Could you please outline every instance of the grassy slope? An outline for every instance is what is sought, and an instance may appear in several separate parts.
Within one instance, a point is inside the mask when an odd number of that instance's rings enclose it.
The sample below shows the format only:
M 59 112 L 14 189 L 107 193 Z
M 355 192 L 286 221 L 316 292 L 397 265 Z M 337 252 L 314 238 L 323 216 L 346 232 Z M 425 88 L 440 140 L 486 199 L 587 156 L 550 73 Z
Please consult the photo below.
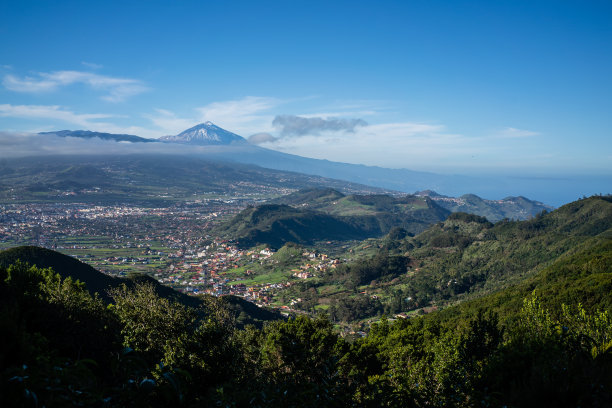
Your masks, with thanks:
M 297 209 L 284 205 L 264 205 L 259 207 L 250 207 L 244 210 L 227 223 L 217 229 L 217 233 L 237 240 L 241 246 L 248 247 L 264 244 L 277 248 L 288 242 L 293 242 L 303 244 L 311 244 L 318 240 L 364 239 L 367 235 L 368 231 L 348 223 L 341 219 L 328 215 L 308 210 Z
M 384 235 L 395 226 L 400 226 L 413 233 L 420 232 L 433 223 L 443 220 L 450 213 L 427 198 L 410 197 L 396 198 L 382 195 L 362 196 L 343 196 L 339 193 L 329 189 L 327 190 L 309 190 L 300 194 L 293 198 L 285 198 L 277 201 L 285 202 L 302 203 L 291 207 L 285 204 L 271 204 L 253 208 L 248 208 L 217 230 L 219 234 L 238 240 L 242 246 L 251 246 L 265 244 L 278 248 L 287 242 L 310 244 L 322 240 L 341 240 L 362 239 Z
M 609 199 L 597 197 L 572 203 L 552 212 L 528 221 L 514 222 L 499 222 L 493 226 L 487 223 L 459 220 L 451 217 L 445 222 L 434 226 L 419 236 L 407 239 L 404 244 L 409 256 L 422 265 L 417 276 L 423 279 L 435 278 L 440 282 L 453 279 L 472 277 L 480 282 L 470 290 L 479 289 L 486 291 L 494 290 L 535 274 L 563 255 L 572 253 L 588 239 L 599 236 L 600 238 L 611 237 L 612 219 L 612 204 Z
M 581 304 L 589 311 L 600 310 L 606 310 L 612 313 L 612 240 L 608 238 L 593 238 L 580 245 L 572 254 L 562 256 L 551 265 L 545 268 L 538 274 L 521 282 L 479 298 L 473 299 L 443 310 L 432 317 L 451 324 L 458 319 L 465 319 L 470 316 L 474 316 L 480 309 L 491 310 L 499 314 L 502 321 L 514 320 L 523 305 L 523 300 L 531 295 L 534 290 L 546 307 L 556 313 L 560 312 L 560 304 L 572 305 Z
M 520 307 L 523 298 L 535 288 L 541 289 L 554 304 L 580 301 L 588 306 L 610 308 L 610 299 L 606 292 L 610 287 L 610 249 L 612 238 L 612 200 L 608 197 L 594 197 L 572 203 L 552 212 L 527 221 L 503 221 L 493 225 L 481 217 L 464 214 L 453 214 L 444 222 L 436 224 L 418 236 L 397 240 L 386 238 L 373 242 L 379 252 L 394 255 L 407 255 L 410 259 L 409 270 L 389 282 L 382 280 L 361 286 L 354 290 L 334 291 L 333 298 L 353 297 L 360 292 L 366 291 L 368 296 L 375 294 L 384 302 L 402 299 L 402 307 L 392 309 L 391 313 L 414 310 L 433 305 L 444 306 L 472 300 L 484 297 L 489 300 L 482 304 L 495 309 L 502 306 L 516 310 Z M 350 278 L 349 274 L 335 273 L 316 282 L 320 303 L 329 302 L 328 287 L 337 287 Z

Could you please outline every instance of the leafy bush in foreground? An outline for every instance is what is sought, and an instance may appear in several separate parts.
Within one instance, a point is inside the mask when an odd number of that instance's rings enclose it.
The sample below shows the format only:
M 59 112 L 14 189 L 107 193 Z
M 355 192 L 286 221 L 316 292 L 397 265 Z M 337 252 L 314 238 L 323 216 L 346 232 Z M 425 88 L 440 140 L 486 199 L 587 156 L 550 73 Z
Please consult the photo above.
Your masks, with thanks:
M 147 284 L 113 291 L 114 304 L 107 308 L 98 298 L 90 296 L 81 283 L 59 277 L 55 272 L 18 263 L 0 271 L 0 326 L 5 346 L 0 350 L 0 405 L 5 406 L 208 406 L 377 406 L 452 407 L 494 406 L 609 406 L 612 401 L 612 319 L 608 312 L 586 310 L 582 305 L 560 306 L 561 313 L 553 314 L 535 293 L 525 299 L 521 311 L 512 319 L 501 321 L 495 313 L 479 311 L 469 319 L 462 315 L 443 321 L 428 317 L 390 321 L 385 319 L 373 326 L 368 336 L 350 343 L 338 335 L 325 315 L 312 319 L 303 315 L 288 321 L 270 322 L 261 329 L 250 326 L 240 331 L 222 302 L 214 302 L 197 311 L 158 296 Z

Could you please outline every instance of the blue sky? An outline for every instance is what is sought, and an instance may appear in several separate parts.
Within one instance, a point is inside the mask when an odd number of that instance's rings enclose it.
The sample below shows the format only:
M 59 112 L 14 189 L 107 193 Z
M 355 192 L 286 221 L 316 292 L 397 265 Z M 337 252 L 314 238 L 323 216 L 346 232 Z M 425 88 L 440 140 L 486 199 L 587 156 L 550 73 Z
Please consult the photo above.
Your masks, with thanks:
M 175 133 L 207 120 L 255 141 L 265 147 L 306 156 L 346 162 L 449 173 L 562 174 L 612 175 L 612 1 L 325 1 L 241 2 L 219 1 L 75 1 L 41 2 L 19 0 L 0 3 L 0 129 L 6 132 L 28 132 L 64 129 L 86 129 L 155 137 Z

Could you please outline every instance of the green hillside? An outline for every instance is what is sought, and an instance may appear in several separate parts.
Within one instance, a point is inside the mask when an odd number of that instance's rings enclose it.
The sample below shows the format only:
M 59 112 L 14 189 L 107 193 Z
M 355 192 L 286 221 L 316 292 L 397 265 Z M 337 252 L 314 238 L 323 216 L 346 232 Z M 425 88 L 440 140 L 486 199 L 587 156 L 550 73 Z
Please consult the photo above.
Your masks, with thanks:
M 130 278 L 117 278 L 104 274 L 72 257 L 48 249 L 32 246 L 23 246 L 0 251 L 0 268 L 7 268 L 19 261 L 42 268 L 50 268 L 64 279 L 69 278 L 83 283 L 88 291 L 92 296 L 97 293 L 102 301 L 106 303 L 112 303 L 111 292 L 125 285 L 130 291 L 142 284 L 150 285 L 157 296 L 183 305 L 187 307 L 198 308 L 203 307 L 211 300 L 209 296 L 194 297 L 181 293 L 161 284 L 157 280 L 145 275 L 136 275 Z M 222 300 L 236 318 L 240 325 L 251 324 L 261 326 L 262 322 L 281 318 L 278 314 L 255 306 L 243 299 L 232 296 Z
M 319 240 L 340 240 L 363 239 L 369 234 L 367 230 L 348 223 L 340 218 L 308 210 L 297 209 L 284 205 L 264 205 L 257 207 L 250 207 L 242 211 L 227 223 L 217 228 L 216 233 L 234 239 L 243 247 L 249 247 L 264 244 L 275 248 L 279 248 L 289 241 L 302 244 L 311 244 Z
M 521 196 L 517 197 L 507 197 L 501 200 L 490 200 L 484 199 L 473 194 L 466 194 L 456 198 L 440 196 L 432 192 L 423 192 L 424 195 L 434 194 L 432 198 L 437 204 L 453 212 L 462 212 L 474 214 L 486 217 L 489 221 L 496 222 L 504 219 L 521 220 L 526 220 L 531 218 L 544 211 L 549 211 L 554 208 L 540 202 L 534 201 Z
M 259 327 L 236 325 L 241 314 L 257 313 L 254 304 L 237 312 L 238 298 L 201 298 L 202 306 L 194 308 L 157 293 L 154 282 L 138 282 L 110 290 L 111 306 L 91 296 L 82 285 L 53 272 L 14 261 L 18 257 L 72 268 L 82 278 L 92 271 L 52 251 L 29 247 L 0 252 L 0 258 L 11 266 L 0 265 L 0 329 L 4 336 L 0 353 L 0 406 L 49 406 L 161 407 L 174 406 L 337 407 L 341 406 L 432 407 L 609 407 L 612 403 L 612 197 L 591 197 L 567 205 L 526 222 L 505 221 L 494 224 L 479 216 L 458 212 L 413 238 L 397 227 L 378 241 L 377 255 L 341 267 L 322 279 L 305 283 L 304 301 L 313 304 L 323 291 L 335 287 L 328 310 L 335 321 L 351 315 L 353 332 L 344 337 L 335 332 L 333 322 L 323 315 L 273 321 Z M 367 327 L 359 320 L 366 316 L 423 310 L 426 305 L 447 306 L 424 316 L 415 313 L 391 320 L 384 317 Z M 254 220 L 265 220 L 268 215 L 253 213 Z M 290 246 L 278 256 L 292 257 Z
M 425 221 L 430 218 L 444 219 L 449 213 L 441 208 L 427 197 L 420 197 L 408 195 L 396 197 L 383 194 L 357 195 L 345 195 L 333 189 L 312 188 L 298 191 L 275 199 L 270 203 L 290 205 L 299 208 L 305 208 L 320 211 L 331 215 L 342 216 L 369 216 L 373 215 L 388 216 L 394 216 L 398 221 L 406 220 Z
M 444 223 L 438 224 L 416 237 L 403 240 L 397 250 L 406 250 L 414 265 L 413 288 L 436 281 L 435 287 L 428 289 L 434 300 L 446 300 L 464 294 L 490 291 L 533 275 L 563 256 L 572 254 L 582 246 L 597 242 L 601 239 L 611 238 L 612 218 L 612 205 L 608 197 L 595 197 L 566 205 L 552 212 L 527 221 L 500 221 L 494 225 L 459 214 L 449 217 Z M 447 281 L 445 286 L 439 284 Z
M 19 260 L 26 262 L 31 265 L 35 265 L 40 268 L 51 268 L 62 276 L 63 279 L 70 277 L 85 283 L 88 290 L 92 295 L 97 292 L 104 300 L 109 300 L 107 292 L 110 288 L 119 287 L 124 280 L 101 273 L 92 267 L 76 259 L 58 252 L 47 249 L 34 246 L 22 246 L 0 251 L 0 267 L 6 268 Z
M 608 308 L 611 302 L 605 291 L 606 278 L 610 278 L 610 242 L 612 238 L 612 199 L 608 197 L 592 197 L 563 206 L 559 209 L 527 221 L 501 221 L 493 225 L 483 217 L 461 213 L 453 213 L 443 222 L 434 225 L 419 235 L 411 237 L 397 231 L 378 241 L 378 254 L 372 258 L 346 264 L 322 276 L 315 281 L 290 288 L 295 297 L 308 297 L 309 304 L 331 305 L 328 312 L 339 321 L 349 322 L 378 315 L 427 311 L 487 295 L 518 285 L 523 289 L 515 293 L 517 303 L 534 288 L 551 286 L 557 269 L 565 271 L 560 276 L 569 281 L 550 290 L 559 302 L 581 300 L 584 305 Z M 559 265 L 573 260 L 597 257 L 598 268 L 609 275 L 573 275 Z M 596 294 L 593 299 L 589 299 L 589 294 Z M 398 269 L 398 263 L 406 266 Z
M 303 244 L 312 244 L 316 241 L 329 240 L 351 240 L 382 236 L 398 225 L 413 234 L 424 230 L 430 225 L 446 218 L 450 212 L 438 206 L 428 198 L 419 198 L 410 196 L 399 198 L 383 195 L 354 195 L 346 196 L 332 189 L 314 189 L 302 191 L 274 200 L 283 204 L 269 204 L 246 209 L 214 232 L 228 238 L 237 240 L 242 246 L 251 246 L 263 244 L 278 248 L 288 241 Z
M 306 188 L 280 197 L 270 201 L 270 203 L 277 204 L 281 204 L 297 206 L 307 206 L 311 208 L 319 209 L 323 206 L 327 206 L 332 202 L 344 198 L 345 194 L 331 188 Z
M 606 238 L 596 238 L 579 245 L 572 253 L 560 257 L 553 263 L 534 276 L 523 281 L 487 295 L 463 302 L 455 307 L 448 308 L 435 315 L 436 319 L 452 322 L 475 314 L 480 309 L 494 311 L 499 314 L 501 318 L 511 320 L 515 318 L 523 305 L 523 300 L 531 295 L 534 291 L 539 297 L 543 305 L 558 314 L 562 312 L 559 306 L 563 304 L 570 305 L 581 304 L 587 311 L 606 310 L 612 312 L 612 239 Z

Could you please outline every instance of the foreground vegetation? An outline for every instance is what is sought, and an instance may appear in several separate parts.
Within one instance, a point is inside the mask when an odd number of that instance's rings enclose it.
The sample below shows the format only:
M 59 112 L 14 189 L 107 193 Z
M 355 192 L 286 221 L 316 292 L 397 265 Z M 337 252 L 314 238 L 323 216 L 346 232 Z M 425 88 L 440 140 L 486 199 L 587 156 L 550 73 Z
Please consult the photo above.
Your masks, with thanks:
M 43 248 L 23 247 L 0 252 L 0 327 L 4 346 L 0 350 L 0 406 L 85 406 L 118 407 L 212 406 L 263 407 L 290 406 L 487 407 L 607 407 L 612 405 L 612 198 L 593 196 L 524 222 L 502 221 L 494 225 L 481 217 L 458 213 L 414 237 L 397 227 L 369 248 L 362 259 L 332 268 L 326 274 L 291 288 L 302 296 L 301 305 L 312 314 L 286 319 L 235 297 L 190 297 L 163 286 L 148 277 L 111 278 L 72 258 Z M 377 318 L 364 333 L 340 336 L 334 324 L 353 324 L 364 316 Z M 275 255 L 275 268 L 289 265 L 302 255 L 301 247 L 287 245 Z M 321 302 L 323 295 L 332 300 L 327 306 Z M 428 305 L 430 314 L 418 314 Z M 317 314 L 325 305 L 328 314 Z
M 280 406 L 415 406 L 420 407 L 483 406 L 608 406 L 612 401 L 612 319 L 608 311 L 595 310 L 579 305 L 552 304 L 545 308 L 537 292 L 526 297 L 519 311 L 500 320 L 496 313 L 479 311 L 438 319 L 431 316 L 391 322 L 385 319 L 373 326 L 368 336 L 351 342 L 339 336 L 326 316 L 270 322 L 260 329 L 250 326 L 240 330 L 223 301 L 212 299 L 195 309 L 159 296 L 149 283 L 118 287 L 109 293 L 113 300 L 109 306 L 86 290 L 83 284 L 61 276 L 50 269 L 41 269 L 19 262 L 0 270 L 0 323 L 5 344 L 0 353 L 2 406 Z

